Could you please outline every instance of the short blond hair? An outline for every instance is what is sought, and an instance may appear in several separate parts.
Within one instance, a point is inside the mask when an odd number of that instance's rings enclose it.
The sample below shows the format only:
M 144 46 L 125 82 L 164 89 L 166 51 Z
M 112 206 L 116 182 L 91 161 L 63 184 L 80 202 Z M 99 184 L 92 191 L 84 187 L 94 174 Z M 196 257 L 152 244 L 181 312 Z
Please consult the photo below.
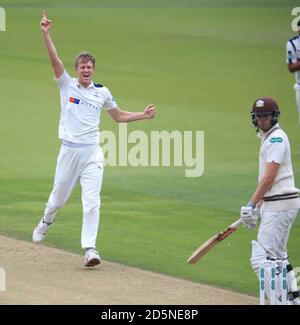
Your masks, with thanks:
M 92 62 L 93 66 L 94 69 L 95 67 L 95 58 L 91 53 L 87 52 L 82 52 L 78 54 L 78 55 L 75 59 L 75 68 L 77 68 L 79 63 L 86 63 L 90 61 Z

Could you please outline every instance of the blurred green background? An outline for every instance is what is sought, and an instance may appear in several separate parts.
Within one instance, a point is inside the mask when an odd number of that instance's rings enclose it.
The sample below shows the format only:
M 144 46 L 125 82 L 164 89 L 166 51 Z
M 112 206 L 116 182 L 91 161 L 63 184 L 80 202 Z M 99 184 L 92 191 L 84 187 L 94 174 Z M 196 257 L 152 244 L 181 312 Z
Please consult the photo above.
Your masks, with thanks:
M 286 41 L 295 35 L 291 28 L 291 9 L 297 6 L 297 1 L 221 1 L 149 1 L 41 1 L 33 2 L 25 1 L 2 1 L 1 6 L 6 9 L 7 31 L 0 33 L 0 87 L 1 101 L 0 138 L 0 233 L 30 241 L 33 228 L 40 218 L 52 188 L 56 159 L 60 144 L 57 137 L 60 107 L 59 96 L 39 27 L 42 9 L 46 9 L 53 22 L 52 37 L 67 70 L 72 74 L 74 57 L 83 49 L 95 54 L 97 61 L 94 81 L 107 85 L 122 109 L 136 111 L 142 110 L 149 102 L 157 106 L 157 119 L 128 124 L 128 132 L 141 129 L 149 134 L 153 130 L 205 131 L 205 168 L 203 176 L 196 178 L 185 178 L 183 167 L 106 167 L 103 184 L 101 214 L 101 224 L 98 241 L 98 249 L 104 259 L 200 282 L 207 283 L 258 296 L 257 280 L 250 267 L 251 241 L 257 235 L 242 228 L 212 251 L 194 266 L 188 265 L 186 259 L 198 245 L 238 218 L 240 206 L 247 202 L 257 184 L 259 141 L 252 126 L 249 112 L 255 98 L 262 96 L 273 96 L 279 103 L 282 113 L 280 123 L 289 136 L 292 149 L 296 182 L 300 187 L 300 135 L 293 88 L 294 76 L 288 72 L 285 61 Z M 45 243 L 81 254 L 80 239 L 82 212 L 79 187 L 77 187 L 66 207 L 60 211 Z M 298 217 L 292 230 L 289 243 L 289 257 L 294 266 L 300 266 L 300 223 Z M 118 132 L 118 125 L 103 111 L 100 129 Z

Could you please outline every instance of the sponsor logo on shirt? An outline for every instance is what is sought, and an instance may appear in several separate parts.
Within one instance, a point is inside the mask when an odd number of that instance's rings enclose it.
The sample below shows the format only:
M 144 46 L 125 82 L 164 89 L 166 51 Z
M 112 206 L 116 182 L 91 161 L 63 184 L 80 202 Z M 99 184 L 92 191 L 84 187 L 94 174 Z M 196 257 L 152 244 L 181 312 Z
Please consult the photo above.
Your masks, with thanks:
M 74 98 L 75 97 L 70 97 L 69 100 L 71 103 L 78 104 L 80 103 L 80 99 Z
M 78 105 L 79 103 L 82 106 L 84 106 L 95 109 L 96 110 L 98 110 L 98 107 L 82 99 L 79 99 L 74 97 L 70 97 L 69 100 L 70 102 Z
M 98 110 L 98 107 L 86 101 L 82 100 L 81 101 L 81 105 L 84 106 L 95 109 L 96 110 Z
M 279 142 L 279 143 L 283 142 L 283 139 L 280 137 L 274 137 L 270 139 L 270 142 L 273 143 Z

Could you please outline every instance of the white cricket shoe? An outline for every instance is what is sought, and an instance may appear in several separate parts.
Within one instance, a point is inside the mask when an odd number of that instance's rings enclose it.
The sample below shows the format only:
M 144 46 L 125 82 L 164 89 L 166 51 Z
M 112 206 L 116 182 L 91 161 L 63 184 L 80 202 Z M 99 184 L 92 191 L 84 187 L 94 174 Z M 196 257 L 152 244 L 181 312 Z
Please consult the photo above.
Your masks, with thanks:
M 49 227 L 52 224 L 45 223 L 42 218 L 38 225 L 35 228 L 33 232 L 32 239 L 33 242 L 38 243 L 44 240 L 45 237 L 48 231 Z
M 101 259 L 98 253 L 95 249 L 88 249 L 85 254 L 84 265 L 87 267 L 92 267 L 96 265 L 100 264 L 101 260 Z

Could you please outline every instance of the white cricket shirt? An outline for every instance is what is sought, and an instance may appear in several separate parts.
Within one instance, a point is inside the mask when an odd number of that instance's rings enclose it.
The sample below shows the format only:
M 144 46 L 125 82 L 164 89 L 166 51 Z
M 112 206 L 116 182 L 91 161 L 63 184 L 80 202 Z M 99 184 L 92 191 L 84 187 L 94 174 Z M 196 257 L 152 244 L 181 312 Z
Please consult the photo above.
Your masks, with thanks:
M 295 63 L 299 61 L 300 61 L 300 37 L 298 36 L 296 36 L 288 41 L 287 43 L 286 54 L 286 61 L 288 64 Z M 299 86 L 300 86 L 300 71 L 296 71 L 295 74 L 296 81 Z
M 100 138 L 99 140 L 100 133 L 99 131 L 100 115 L 102 108 L 108 110 L 116 108 L 117 105 L 109 90 L 101 85 L 92 83 L 86 88 L 79 84 L 77 79 L 72 77 L 65 71 L 56 81 L 60 91 L 61 112 L 59 126 L 59 138 L 73 143 L 84 144 L 99 144 Z
M 298 197 L 299 189 L 296 188 L 294 178 L 291 160 L 291 152 L 288 138 L 284 131 L 277 124 L 267 132 L 261 134 L 261 146 L 259 156 L 259 183 L 264 176 L 265 172 L 266 163 L 274 162 L 280 164 L 276 177 L 272 186 L 266 194 L 264 198 L 267 198 L 271 201 L 264 201 L 263 209 L 267 211 L 277 211 L 300 208 L 300 200 Z

